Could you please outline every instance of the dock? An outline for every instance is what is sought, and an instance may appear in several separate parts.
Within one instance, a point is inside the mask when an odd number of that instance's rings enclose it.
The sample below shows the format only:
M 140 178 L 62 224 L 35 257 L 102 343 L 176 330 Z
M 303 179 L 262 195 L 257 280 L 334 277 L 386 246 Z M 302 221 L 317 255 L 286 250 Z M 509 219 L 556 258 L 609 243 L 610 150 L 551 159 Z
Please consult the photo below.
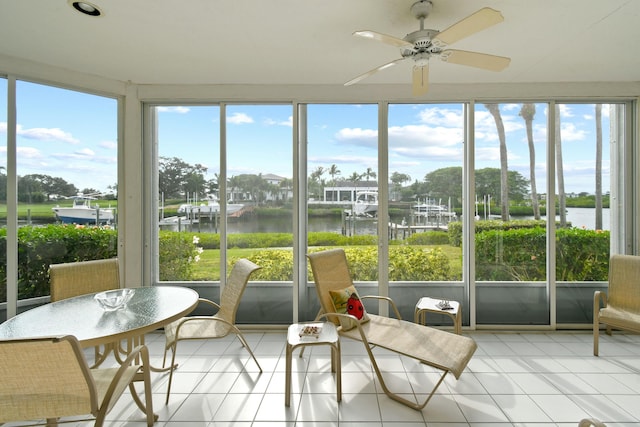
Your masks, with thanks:
M 418 232 L 433 231 L 448 231 L 448 227 L 447 224 L 436 224 L 414 225 L 399 224 L 397 223 L 389 222 L 388 225 L 389 229 L 390 237 L 397 239 L 400 233 L 403 239 L 413 234 Z

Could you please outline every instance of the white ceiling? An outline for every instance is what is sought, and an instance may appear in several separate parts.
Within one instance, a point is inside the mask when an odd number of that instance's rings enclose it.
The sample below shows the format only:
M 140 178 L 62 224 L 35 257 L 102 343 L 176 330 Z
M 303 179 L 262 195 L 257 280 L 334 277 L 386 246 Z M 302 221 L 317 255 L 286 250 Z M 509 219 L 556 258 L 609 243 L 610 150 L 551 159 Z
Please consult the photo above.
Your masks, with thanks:
M 379 65 L 400 57 L 398 48 L 352 36 L 352 31 L 369 29 L 401 38 L 420 27 L 409 10 L 414 0 L 92 0 L 105 14 L 97 18 L 81 15 L 64 0 L 0 0 L 0 54 L 121 81 L 155 84 L 320 84 L 339 85 Z M 482 7 L 489 6 L 502 12 L 506 21 L 449 46 L 458 49 L 477 51 L 512 58 L 511 66 L 499 73 L 431 60 L 431 84 L 459 83 L 588 82 L 640 82 L 640 0 L 433 0 L 433 11 L 424 23 L 426 28 L 442 30 Z M 409 84 L 412 66 L 407 62 L 380 72 L 365 81 L 369 84 Z

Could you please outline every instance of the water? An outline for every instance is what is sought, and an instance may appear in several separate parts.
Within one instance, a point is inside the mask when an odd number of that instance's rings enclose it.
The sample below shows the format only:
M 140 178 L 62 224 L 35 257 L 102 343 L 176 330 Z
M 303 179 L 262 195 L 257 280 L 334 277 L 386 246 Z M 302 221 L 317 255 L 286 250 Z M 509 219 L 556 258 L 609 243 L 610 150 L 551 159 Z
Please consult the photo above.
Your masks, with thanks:
M 227 224 L 228 233 L 234 234 L 247 233 L 293 233 L 292 220 L 288 218 L 270 218 L 258 220 L 254 217 L 238 220 L 230 220 Z M 595 208 L 567 208 L 567 221 L 577 228 L 595 229 Z M 313 232 L 330 232 L 342 234 L 343 230 L 343 224 L 341 219 L 337 217 L 311 217 L 308 223 L 308 231 Z M 368 234 L 373 235 L 377 234 L 377 219 L 357 219 L 354 226 L 350 221 L 346 221 L 347 228 L 344 232 L 348 235 L 353 235 L 355 226 L 355 235 Z M 211 223 L 203 223 L 199 225 L 193 225 L 192 231 L 211 232 L 216 232 Z M 603 211 L 603 230 L 610 230 L 610 209 L 606 207 Z M 177 226 L 167 227 L 163 225 L 162 229 L 169 230 L 177 230 Z M 533 219 L 533 217 L 517 217 L 514 219 Z M 559 221 L 559 215 L 555 218 Z
M 582 228 L 591 230 L 595 230 L 595 208 L 567 208 L 566 220 L 575 228 Z M 604 230 L 610 230 L 610 208 L 603 208 L 602 219 Z M 556 220 L 559 221 L 560 217 L 556 215 Z M 525 219 L 533 219 L 533 217 L 525 217 Z M 540 219 L 546 219 L 545 215 Z

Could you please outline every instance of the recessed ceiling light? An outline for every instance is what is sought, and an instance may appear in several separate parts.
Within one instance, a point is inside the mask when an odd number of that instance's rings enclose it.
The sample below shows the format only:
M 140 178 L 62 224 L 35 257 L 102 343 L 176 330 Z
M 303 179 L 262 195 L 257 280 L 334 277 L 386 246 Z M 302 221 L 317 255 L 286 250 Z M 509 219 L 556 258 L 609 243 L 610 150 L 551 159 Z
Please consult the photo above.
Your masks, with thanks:
M 77 11 L 86 15 L 93 16 L 97 17 L 102 15 L 101 10 L 95 5 L 89 2 L 83 1 L 77 1 L 69 0 L 69 4 Z

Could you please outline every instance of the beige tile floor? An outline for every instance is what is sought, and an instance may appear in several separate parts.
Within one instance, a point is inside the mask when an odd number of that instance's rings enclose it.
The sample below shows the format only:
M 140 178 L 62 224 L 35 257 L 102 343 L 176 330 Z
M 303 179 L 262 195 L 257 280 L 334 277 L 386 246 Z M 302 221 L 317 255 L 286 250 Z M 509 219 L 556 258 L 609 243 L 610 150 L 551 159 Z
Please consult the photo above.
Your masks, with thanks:
M 288 408 L 284 406 L 285 372 L 285 330 L 276 332 L 248 332 L 246 336 L 264 370 L 261 374 L 237 339 L 230 337 L 221 340 L 181 342 L 178 349 L 179 368 L 175 373 L 170 402 L 165 406 L 167 373 L 153 373 L 154 410 L 159 416 L 158 427 L 214 427 L 225 426 L 376 427 L 547 426 L 577 426 L 580 418 L 596 417 L 610 426 L 640 426 L 640 336 L 621 333 L 601 337 L 600 357 L 592 356 L 592 335 L 587 331 L 563 332 L 464 332 L 476 340 L 479 348 L 459 381 L 450 375 L 423 411 L 412 410 L 391 400 L 380 390 L 361 343 L 342 340 L 343 400 L 337 403 L 334 378 L 330 371 L 329 347 L 325 346 L 308 347 L 301 359 L 295 353 L 293 363 L 292 404 Z M 439 375 L 434 370 L 391 353 L 378 351 L 381 365 L 388 373 L 390 388 L 408 395 L 425 395 Z M 142 414 L 125 395 L 110 414 L 106 426 L 144 426 Z M 160 332 L 146 337 L 154 365 L 161 366 L 164 337 Z

